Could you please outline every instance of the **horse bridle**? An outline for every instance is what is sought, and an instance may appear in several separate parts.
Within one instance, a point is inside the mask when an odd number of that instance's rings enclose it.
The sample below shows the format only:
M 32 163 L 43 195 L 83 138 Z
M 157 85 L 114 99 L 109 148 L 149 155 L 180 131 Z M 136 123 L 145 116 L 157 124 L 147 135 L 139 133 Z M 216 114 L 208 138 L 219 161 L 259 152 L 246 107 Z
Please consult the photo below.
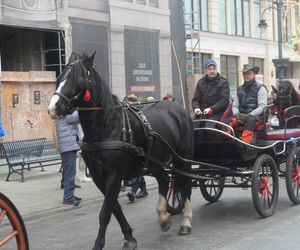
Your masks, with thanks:
M 66 103 L 66 106 L 68 110 L 73 111 L 77 110 L 78 111 L 102 111 L 103 109 L 103 107 L 74 107 L 72 103 L 76 100 L 78 100 L 80 95 L 82 95 L 82 94 L 84 90 L 85 89 L 81 88 L 80 92 L 71 99 L 61 93 L 56 91 L 53 95 L 57 95 L 63 99 Z M 84 65 L 81 60 L 76 60 L 76 61 L 72 63 L 67 66 L 67 71 L 69 71 L 69 72 L 65 73 L 68 75 L 69 74 L 72 67 L 76 62 L 79 62 L 84 69 L 84 75 L 85 77 L 84 82 L 89 82 L 89 72 Z M 67 77 L 68 76 L 64 77 L 67 78 Z

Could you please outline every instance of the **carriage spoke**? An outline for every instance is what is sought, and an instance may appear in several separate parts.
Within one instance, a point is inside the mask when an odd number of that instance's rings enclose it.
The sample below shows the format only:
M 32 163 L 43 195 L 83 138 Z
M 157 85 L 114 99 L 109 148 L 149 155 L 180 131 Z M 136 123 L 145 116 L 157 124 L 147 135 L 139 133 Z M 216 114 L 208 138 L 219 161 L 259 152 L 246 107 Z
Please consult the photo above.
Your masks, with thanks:
M 4 245 L 18 234 L 18 233 L 17 231 L 13 231 L 5 236 L 4 237 L 1 241 L 0 239 L 0 247 Z
M 0 222 L 3 220 L 6 214 L 6 211 L 4 210 L 2 210 L 0 214 Z

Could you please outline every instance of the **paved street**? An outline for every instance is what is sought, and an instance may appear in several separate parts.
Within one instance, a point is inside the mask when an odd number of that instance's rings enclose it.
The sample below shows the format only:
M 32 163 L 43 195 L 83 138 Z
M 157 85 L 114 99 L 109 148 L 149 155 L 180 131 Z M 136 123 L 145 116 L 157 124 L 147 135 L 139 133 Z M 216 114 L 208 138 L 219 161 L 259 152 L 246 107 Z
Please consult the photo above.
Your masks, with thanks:
M 207 204 L 201 195 L 199 190 L 193 189 L 193 210 L 194 214 L 192 234 L 181 238 L 177 233 L 182 216 L 174 216 L 172 228 L 166 233 L 161 232 L 158 225 L 155 208 L 157 201 L 157 191 L 154 179 L 147 177 L 150 193 L 148 197 L 133 204 L 128 203 L 125 193 L 120 193 L 120 201 L 126 216 L 134 230 L 134 235 L 138 241 L 138 249 L 142 250 L 167 249 L 179 250 L 202 249 L 273 249 L 297 249 L 300 243 L 298 235 L 300 219 L 300 206 L 292 206 L 286 194 L 284 182 L 281 180 L 279 201 L 276 213 L 268 219 L 261 219 L 257 214 L 252 203 L 250 190 L 230 189 L 225 189 L 220 201 L 214 204 Z M 41 173 L 37 170 L 26 174 L 24 183 L 18 182 L 18 176 L 9 183 L 3 181 L 4 174 L 0 174 L 0 183 L 1 191 L 9 196 L 16 204 L 23 216 L 27 227 L 32 250 L 83 250 L 92 248 L 98 228 L 98 215 L 102 200 L 101 196 L 92 183 L 82 183 L 82 188 L 75 191 L 84 199 L 80 207 L 76 208 L 62 205 L 61 200 L 62 192 L 58 187 L 60 176 L 55 168 L 48 167 L 47 172 Z M 123 241 L 120 229 L 113 217 L 107 233 L 105 249 L 110 250 L 122 249 Z
M 134 229 L 134 234 L 138 241 L 138 249 L 149 250 L 160 249 L 187 250 L 196 249 L 273 249 L 297 249 L 299 245 L 298 227 L 300 221 L 299 208 L 291 205 L 284 192 L 281 196 L 276 214 L 268 219 L 261 219 L 256 213 L 253 207 L 249 191 L 231 189 L 225 190 L 223 199 L 219 202 L 209 205 L 201 197 L 199 190 L 194 190 L 193 199 L 193 205 L 194 217 L 192 234 L 186 237 L 179 237 L 177 233 L 182 215 L 173 216 L 173 225 L 169 232 L 163 233 L 159 230 L 155 209 L 157 195 L 155 188 L 148 197 L 130 205 L 124 196 L 120 199 L 126 215 Z M 27 227 L 30 235 L 31 249 L 53 249 L 76 250 L 91 249 L 96 236 L 98 225 L 99 200 L 83 204 L 79 209 L 63 210 L 43 216 L 31 217 L 27 222 Z M 110 250 L 120 249 L 123 244 L 122 235 L 114 217 L 108 229 L 105 249 Z

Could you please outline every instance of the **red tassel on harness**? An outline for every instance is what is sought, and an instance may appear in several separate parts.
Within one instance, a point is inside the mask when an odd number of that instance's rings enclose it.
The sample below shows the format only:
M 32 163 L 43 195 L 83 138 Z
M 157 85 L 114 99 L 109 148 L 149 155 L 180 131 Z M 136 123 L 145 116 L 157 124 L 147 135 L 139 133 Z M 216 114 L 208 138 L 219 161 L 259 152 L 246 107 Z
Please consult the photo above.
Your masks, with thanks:
M 84 100 L 86 102 L 90 101 L 91 97 L 90 91 L 88 89 L 85 91 Z

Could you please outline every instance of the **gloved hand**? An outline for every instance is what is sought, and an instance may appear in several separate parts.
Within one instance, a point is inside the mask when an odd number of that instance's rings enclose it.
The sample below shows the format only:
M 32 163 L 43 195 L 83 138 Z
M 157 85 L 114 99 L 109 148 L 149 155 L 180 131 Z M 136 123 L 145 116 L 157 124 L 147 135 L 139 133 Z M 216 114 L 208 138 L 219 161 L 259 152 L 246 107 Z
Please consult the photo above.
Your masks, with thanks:
M 203 114 L 200 108 L 195 108 L 194 111 L 195 115 L 202 115 Z
M 245 124 L 247 122 L 249 115 L 250 114 L 239 113 L 235 115 L 235 116 L 240 123 Z
M 213 109 L 210 107 L 203 110 L 205 111 L 203 113 L 208 116 L 211 116 L 213 113 Z

